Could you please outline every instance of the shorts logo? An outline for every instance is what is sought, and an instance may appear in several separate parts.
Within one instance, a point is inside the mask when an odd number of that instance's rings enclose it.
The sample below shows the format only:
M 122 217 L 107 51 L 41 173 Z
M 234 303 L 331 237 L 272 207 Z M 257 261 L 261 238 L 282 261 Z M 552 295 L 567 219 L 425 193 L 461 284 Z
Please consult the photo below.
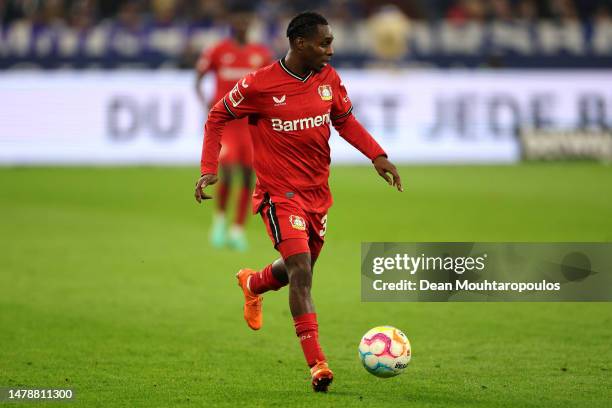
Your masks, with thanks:
M 299 216 L 293 215 L 292 214 L 289 218 L 292 228 L 304 231 L 306 228 L 306 224 L 303 218 Z
M 322 100 L 327 101 L 333 100 L 332 99 L 332 90 L 330 85 L 322 85 L 318 87 L 318 92 Z
M 240 90 L 237 83 L 229 94 L 229 99 L 232 104 L 233 107 L 237 107 L 244 99 L 244 97 L 240 91 Z

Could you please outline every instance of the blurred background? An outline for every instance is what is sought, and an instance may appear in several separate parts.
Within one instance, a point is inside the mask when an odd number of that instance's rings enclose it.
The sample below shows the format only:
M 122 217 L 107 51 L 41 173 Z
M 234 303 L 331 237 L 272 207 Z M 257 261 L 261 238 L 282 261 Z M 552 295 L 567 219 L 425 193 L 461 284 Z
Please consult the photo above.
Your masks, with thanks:
M 286 52 L 285 28 L 292 15 L 306 8 L 316 9 L 328 18 L 335 34 L 334 66 L 341 70 L 359 118 L 398 162 L 415 163 L 517 162 L 522 158 L 592 158 L 609 161 L 612 153 L 607 131 L 612 123 L 612 0 L 397 0 L 384 3 L 369 0 L 255 1 L 115 0 L 0 0 L 0 89 L 3 108 L 0 114 L 0 164 L 108 163 L 197 164 L 206 112 L 195 96 L 193 85 L 197 56 L 229 35 L 232 10 L 247 8 L 254 15 L 248 31 L 248 40 L 265 44 L 278 59 Z M 334 135 L 331 140 L 335 163 L 364 163 L 361 156 Z M 207 98 L 213 94 L 213 80 L 208 75 L 205 84 Z
M 316 9 L 325 15 L 333 26 L 337 50 L 335 65 L 342 67 L 365 67 L 383 62 L 406 66 L 445 67 L 584 68 L 603 68 L 612 66 L 612 2 L 608 0 L 401 0 L 383 2 L 370 0 L 313 0 L 305 1 L 255 0 L 247 3 L 256 16 L 251 32 L 252 39 L 266 43 L 280 56 L 286 48 L 285 29 L 291 16 L 306 9 Z M 190 68 L 203 47 L 210 46 L 227 34 L 226 20 L 237 2 L 217 0 L 0 0 L 0 52 L 2 69 L 33 68 L 76 68 L 169 67 Z

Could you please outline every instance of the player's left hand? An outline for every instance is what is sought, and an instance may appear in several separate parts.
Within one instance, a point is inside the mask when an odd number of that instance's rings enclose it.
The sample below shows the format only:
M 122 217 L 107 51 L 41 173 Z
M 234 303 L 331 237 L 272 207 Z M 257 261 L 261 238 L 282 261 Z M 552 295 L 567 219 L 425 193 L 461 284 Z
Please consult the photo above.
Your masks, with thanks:
M 384 156 L 378 156 L 373 162 L 375 168 L 379 175 L 388 182 L 388 184 L 396 187 L 398 191 L 403 192 L 403 189 L 400 176 L 395 166 Z M 390 173 L 392 177 L 390 177 L 388 173 Z
M 204 174 L 200 178 L 196 184 L 195 191 L 195 199 L 199 204 L 203 200 L 211 199 L 213 197 L 203 192 L 203 189 L 209 185 L 215 184 L 219 180 L 215 174 Z

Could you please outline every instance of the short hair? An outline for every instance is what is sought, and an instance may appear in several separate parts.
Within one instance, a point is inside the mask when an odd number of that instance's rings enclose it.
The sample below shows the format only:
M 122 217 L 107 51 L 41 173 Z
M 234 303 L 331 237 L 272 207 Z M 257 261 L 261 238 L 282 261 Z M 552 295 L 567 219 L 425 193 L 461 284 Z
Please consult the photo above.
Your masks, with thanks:
M 286 34 L 290 41 L 292 41 L 298 37 L 308 38 L 315 34 L 318 25 L 328 25 L 328 21 L 323 16 L 318 13 L 310 11 L 299 13 L 299 14 L 293 17 L 288 26 Z

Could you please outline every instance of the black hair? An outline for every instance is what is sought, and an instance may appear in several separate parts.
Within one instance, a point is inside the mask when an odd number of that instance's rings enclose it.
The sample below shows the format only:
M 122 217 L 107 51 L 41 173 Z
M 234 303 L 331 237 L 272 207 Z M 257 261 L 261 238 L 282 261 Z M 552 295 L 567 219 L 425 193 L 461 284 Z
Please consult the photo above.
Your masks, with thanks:
M 310 11 L 306 11 L 298 14 L 292 18 L 288 26 L 286 34 L 290 41 L 292 41 L 298 37 L 308 38 L 315 34 L 318 25 L 328 25 L 328 21 L 323 16 L 318 13 Z

